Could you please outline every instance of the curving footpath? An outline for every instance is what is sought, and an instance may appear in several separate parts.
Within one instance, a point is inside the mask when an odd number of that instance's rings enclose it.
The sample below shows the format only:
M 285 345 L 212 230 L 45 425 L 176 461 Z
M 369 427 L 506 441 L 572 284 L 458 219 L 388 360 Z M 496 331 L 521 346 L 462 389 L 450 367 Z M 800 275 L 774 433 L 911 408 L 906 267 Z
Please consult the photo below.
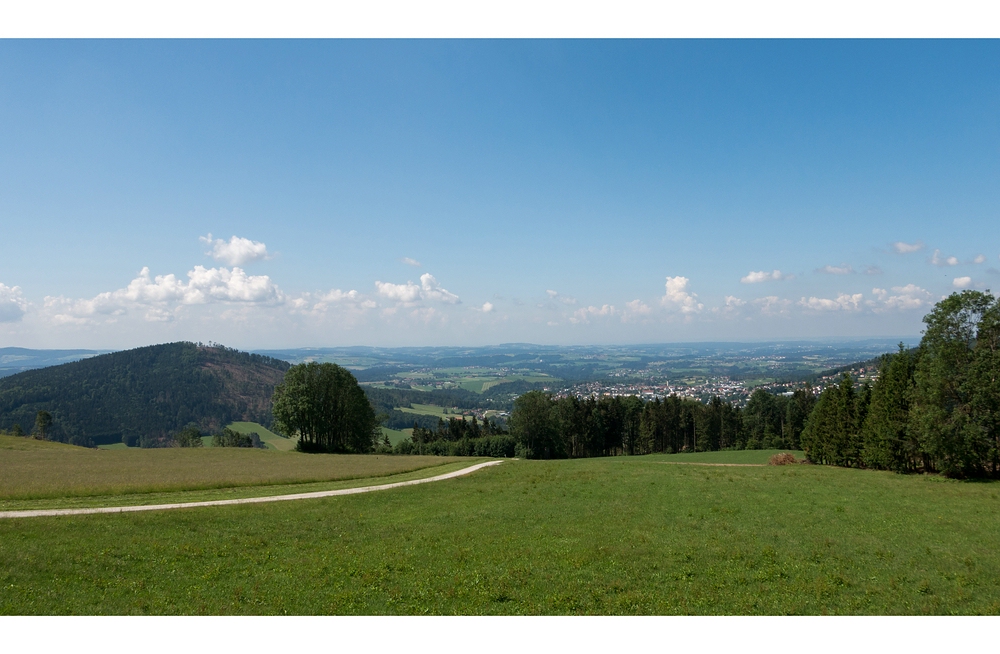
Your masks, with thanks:
M 165 504 L 67 509 L 0 511 L 0 518 L 21 518 L 131 512 L 176 509 L 258 503 L 321 498 L 370 492 L 440 481 L 466 475 L 488 466 L 498 465 L 504 461 L 497 460 L 478 464 L 452 472 L 428 478 L 371 486 L 325 491 L 236 499 Z

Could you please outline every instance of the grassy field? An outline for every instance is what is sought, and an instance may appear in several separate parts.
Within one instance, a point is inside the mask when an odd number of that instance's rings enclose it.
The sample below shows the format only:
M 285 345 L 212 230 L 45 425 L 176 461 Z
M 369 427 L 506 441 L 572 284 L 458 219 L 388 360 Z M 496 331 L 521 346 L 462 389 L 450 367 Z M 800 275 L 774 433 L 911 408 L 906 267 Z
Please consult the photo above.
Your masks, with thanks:
M 309 455 L 292 452 L 274 452 L 243 448 L 185 448 L 105 450 L 91 449 L 9 436 L 0 436 L 0 504 L 6 501 L 71 496 L 110 495 L 329 481 L 390 475 L 438 465 L 457 459 L 437 457 L 403 457 L 364 455 Z
M 372 494 L 295 502 L 134 514 L 0 520 L 0 613 L 123 614 L 851 614 L 1000 613 L 1000 485 L 817 466 L 716 467 L 661 464 L 667 457 L 623 457 L 564 461 L 510 461 L 463 478 Z M 271 459 L 297 456 L 260 453 Z
M 403 440 L 405 440 L 411 437 L 412 429 L 398 430 L 382 427 L 383 434 L 388 436 L 391 444 L 394 445 Z
M 682 453 L 669 455 L 650 455 L 647 459 L 653 461 L 658 461 L 684 463 L 744 464 L 767 464 L 770 457 L 775 454 L 785 452 L 792 454 L 801 460 L 805 458 L 804 452 L 797 450 L 739 450 L 737 451 L 703 452 Z
M 447 421 L 450 418 L 463 418 L 457 409 L 442 407 L 437 405 L 423 404 L 412 404 L 412 407 L 400 407 L 399 410 L 403 412 L 421 415 L 427 415 L 439 417 Z M 448 413 L 444 413 L 447 409 Z
M 250 422 L 233 422 L 227 426 L 236 432 L 244 434 L 254 432 L 258 434 L 262 442 L 270 449 L 282 451 L 290 451 L 295 450 L 296 440 L 284 437 L 272 432 L 258 423 Z M 211 437 L 208 441 L 207 445 L 211 445 Z

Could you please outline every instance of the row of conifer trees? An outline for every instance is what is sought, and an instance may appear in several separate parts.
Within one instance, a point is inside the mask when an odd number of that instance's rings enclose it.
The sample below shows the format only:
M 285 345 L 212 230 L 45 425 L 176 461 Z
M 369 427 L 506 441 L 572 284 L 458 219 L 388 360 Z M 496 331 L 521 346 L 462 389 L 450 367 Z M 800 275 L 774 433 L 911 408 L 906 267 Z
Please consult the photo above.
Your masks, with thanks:
M 952 477 L 994 477 L 1000 475 L 1000 301 L 987 292 L 963 291 L 942 299 L 924 319 L 925 331 L 919 347 L 884 356 L 876 384 L 856 390 L 848 378 L 822 392 L 802 435 L 802 445 L 811 462 L 908 472 L 939 472 Z

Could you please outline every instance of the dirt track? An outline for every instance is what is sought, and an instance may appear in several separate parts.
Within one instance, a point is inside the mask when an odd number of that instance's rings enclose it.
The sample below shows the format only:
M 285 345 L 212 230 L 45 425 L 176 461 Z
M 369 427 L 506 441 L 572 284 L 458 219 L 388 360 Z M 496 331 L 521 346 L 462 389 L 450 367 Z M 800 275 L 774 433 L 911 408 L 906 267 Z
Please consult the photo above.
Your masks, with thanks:
M 108 513 L 119 513 L 204 507 L 310 499 L 370 492 L 440 481 L 466 475 L 485 467 L 496 465 L 504 462 L 497 460 L 478 464 L 452 472 L 439 475 L 433 477 L 373 486 L 294 494 L 237 499 L 149 505 L 63 509 L 4 511 L 0 512 L 0 518 L 21 518 Z

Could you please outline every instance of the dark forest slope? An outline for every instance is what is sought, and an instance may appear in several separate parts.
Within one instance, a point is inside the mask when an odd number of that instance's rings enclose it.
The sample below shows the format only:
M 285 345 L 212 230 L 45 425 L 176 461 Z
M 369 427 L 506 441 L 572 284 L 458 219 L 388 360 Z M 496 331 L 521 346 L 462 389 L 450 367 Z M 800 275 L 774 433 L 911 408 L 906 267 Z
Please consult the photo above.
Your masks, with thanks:
M 145 347 L 103 355 L 67 364 L 29 371 L 0 379 L 0 429 L 10 430 L 17 422 L 26 433 L 32 429 L 37 411 L 45 409 L 51 413 L 54 420 L 50 438 L 82 445 L 109 443 L 123 440 L 132 445 L 152 446 L 167 441 L 174 432 L 193 422 L 203 431 L 212 432 L 235 420 L 270 423 L 271 395 L 276 384 L 280 382 L 289 364 L 280 360 L 221 347 L 207 347 L 185 342 Z

